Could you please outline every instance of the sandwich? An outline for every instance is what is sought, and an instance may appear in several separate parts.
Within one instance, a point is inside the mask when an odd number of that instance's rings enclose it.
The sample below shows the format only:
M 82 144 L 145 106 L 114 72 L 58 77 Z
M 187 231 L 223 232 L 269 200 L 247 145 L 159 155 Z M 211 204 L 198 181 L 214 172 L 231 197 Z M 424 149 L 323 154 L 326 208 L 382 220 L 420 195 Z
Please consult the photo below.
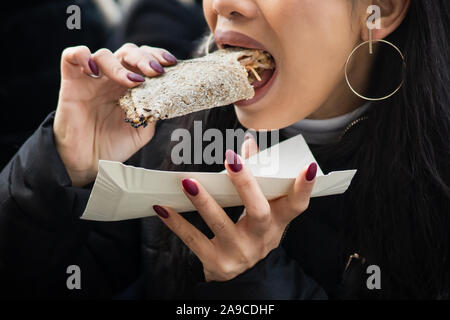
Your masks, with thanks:
M 129 90 L 120 98 L 119 103 L 126 115 L 125 121 L 130 123 L 134 127 L 146 126 L 150 122 L 177 117 L 207 109 L 232 104 L 238 101 L 252 99 L 255 93 L 252 84 L 261 80 L 260 74 L 266 69 L 275 69 L 275 63 L 270 54 L 264 51 L 256 50 L 231 48 L 220 50 L 197 59 L 181 61 L 175 66 L 166 68 L 166 72 L 161 76 L 153 78 L 146 78 L 142 84 Z

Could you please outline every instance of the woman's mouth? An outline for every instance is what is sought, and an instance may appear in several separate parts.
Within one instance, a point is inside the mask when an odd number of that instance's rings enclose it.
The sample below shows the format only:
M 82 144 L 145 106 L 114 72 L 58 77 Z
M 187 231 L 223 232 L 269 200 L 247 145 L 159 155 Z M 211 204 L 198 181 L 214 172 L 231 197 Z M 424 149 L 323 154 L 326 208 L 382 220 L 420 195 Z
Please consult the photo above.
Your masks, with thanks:
M 250 54 L 240 59 L 241 64 L 247 69 L 249 82 L 253 87 L 255 91 L 255 95 L 252 99 L 235 102 L 234 105 L 241 107 L 252 105 L 262 99 L 270 90 L 278 74 L 276 62 L 274 58 L 263 44 L 252 38 L 244 34 L 234 31 L 216 30 L 214 36 L 215 39 L 220 49 L 233 48 L 238 48 L 246 50 L 255 50 Z
M 248 79 L 255 91 L 255 96 L 251 99 L 238 101 L 234 103 L 236 106 L 241 107 L 251 105 L 262 99 L 270 89 L 277 74 L 276 69 L 276 64 L 274 58 L 267 51 L 255 51 L 249 56 L 245 56 L 240 59 L 241 64 L 247 69 L 248 75 Z
M 263 71 L 261 72 L 263 73 L 259 74 L 261 80 L 257 80 L 252 83 L 253 88 L 254 86 L 255 91 L 260 88 L 264 87 L 270 80 L 274 74 L 275 70 L 273 69 L 267 69 Z

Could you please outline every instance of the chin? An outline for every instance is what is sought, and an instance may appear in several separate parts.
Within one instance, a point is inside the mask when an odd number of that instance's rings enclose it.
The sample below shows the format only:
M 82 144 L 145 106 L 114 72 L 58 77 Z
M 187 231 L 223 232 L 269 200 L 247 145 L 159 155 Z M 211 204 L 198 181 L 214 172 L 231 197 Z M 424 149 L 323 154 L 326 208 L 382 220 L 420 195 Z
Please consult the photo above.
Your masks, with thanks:
M 242 108 L 235 106 L 236 115 L 240 124 L 246 128 L 258 131 L 265 130 L 278 130 L 288 126 L 296 122 L 294 121 L 289 121 L 285 119 L 278 118 L 273 115 L 279 113 L 279 110 L 275 110 L 272 108 L 265 109 L 263 108 L 259 108 L 256 110 L 250 110 L 249 108 L 244 110 Z

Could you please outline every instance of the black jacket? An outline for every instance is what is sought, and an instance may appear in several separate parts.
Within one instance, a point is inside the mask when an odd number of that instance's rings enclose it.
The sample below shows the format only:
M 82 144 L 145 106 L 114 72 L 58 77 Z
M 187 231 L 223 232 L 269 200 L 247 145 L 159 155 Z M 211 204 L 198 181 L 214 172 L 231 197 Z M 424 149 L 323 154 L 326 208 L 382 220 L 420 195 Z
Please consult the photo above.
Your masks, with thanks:
M 339 231 L 339 211 L 344 205 L 342 195 L 312 198 L 309 209 L 291 223 L 280 246 L 254 267 L 230 281 L 205 283 L 201 263 L 194 257 L 181 263 L 178 259 L 175 246 L 163 241 L 167 229 L 157 217 L 119 222 L 93 222 L 79 219 L 85 208 L 91 187 L 81 188 L 73 187 L 55 147 L 52 125 L 53 119 L 52 113 L 20 150 L 0 174 L 0 282 L 3 288 L 2 293 L 8 296 L 63 297 L 144 298 L 271 299 L 325 299 L 328 295 L 334 297 L 340 285 L 347 257 L 337 240 Z M 167 147 L 176 122 L 168 120 L 158 124 L 155 137 L 127 163 L 147 168 L 159 168 L 164 161 Z M 81 290 L 68 290 L 66 284 L 68 276 L 67 269 L 69 265 L 78 265 L 81 270 Z M 324 171 L 330 171 L 332 167 L 318 158 L 319 151 L 316 156 Z M 235 219 L 242 208 L 232 208 L 227 211 Z M 188 285 L 179 283 L 180 274 L 189 275 Z M 338 164 L 335 169 L 345 169 L 345 164 Z M 180 241 L 175 236 L 171 241 Z

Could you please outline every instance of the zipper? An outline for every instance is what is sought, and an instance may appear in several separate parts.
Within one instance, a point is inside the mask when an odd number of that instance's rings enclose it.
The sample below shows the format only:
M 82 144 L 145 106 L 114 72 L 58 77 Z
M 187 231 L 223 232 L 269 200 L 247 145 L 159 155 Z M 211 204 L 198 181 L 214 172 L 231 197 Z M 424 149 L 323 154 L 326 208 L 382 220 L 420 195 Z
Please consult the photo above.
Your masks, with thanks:
M 355 125 L 362 121 L 367 120 L 370 118 L 367 116 L 361 116 L 363 117 L 358 118 L 353 121 L 346 127 L 344 131 L 339 138 L 340 141 L 350 129 Z

